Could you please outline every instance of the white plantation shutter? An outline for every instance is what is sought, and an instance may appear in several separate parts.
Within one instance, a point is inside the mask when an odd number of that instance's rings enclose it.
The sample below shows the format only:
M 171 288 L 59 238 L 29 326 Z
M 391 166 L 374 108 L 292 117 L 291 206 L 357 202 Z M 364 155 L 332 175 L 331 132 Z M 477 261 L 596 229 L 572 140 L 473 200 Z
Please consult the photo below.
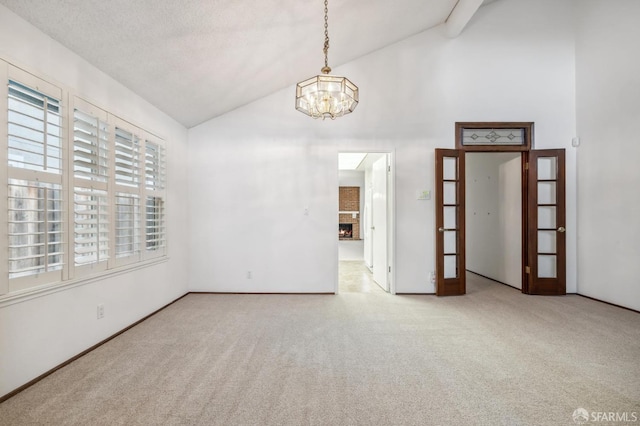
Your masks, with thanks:
M 114 134 L 114 181 L 115 185 L 114 198 L 114 216 L 115 232 L 114 237 L 115 259 L 118 265 L 136 262 L 142 259 L 142 245 L 144 228 L 142 212 L 144 199 L 142 182 L 144 170 L 144 155 L 141 135 L 143 131 L 132 125 L 121 120 L 116 120 Z
M 15 179 L 9 179 L 8 192 L 8 239 L 9 279 L 25 277 L 61 270 L 63 266 L 63 225 L 62 190 L 61 185 L 41 182 Z
M 9 279 L 9 292 L 62 280 L 65 255 L 66 228 L 64 224 L 65 213 L 62 182 L 63 160 L 62 93 L 60 89 L 16 68 L 10 67 L 7 83 L 6 138 L 6 175 L 5 188 L 7 212 L 6 231 L 7 274 Z
M 164 200 L 164 194 L 166 174 L 165 169 L 165 151 L 163 145 L 147 140 L 145 142 L 145 178 L 146 200 L 146 209 L 145 236 L 147 253 L 155 252 L 160 253 L 166 244 Z
M 133 194 L 121 193 L 117 193 L 115 199 L 116 214 L 115 239 L 115 252 L 117 258 L 127 257 L 136 255 L 140 253 L 140 203 L 139 196 Z
M 109 139 L 108 124 L 98 118 L 75 108 L 74 115 L 74 178 L 84 179 L 101 182 L 107 182 L 109 171 L 108 163 L 109 147 Z
M 165 235 L 164 212 L 164 200 L 160 197 L 147 196 L 146 201 L 146 225 L 145 229 L 146 243 L 146 249 L 149 251 L 159 250 L 165 246 Z
M 110 255 L 110 239 L 109 197 L 108 186 L 111 167 L 110 155 L 111 151 L 110 130 L 106 112 L 78 98 L 74 98 L 73 123 L 73 212 L 74 276 L 81 276 L 106 268 Z
M 164 147 L 156 143 L 147 140 L 145 143 L 145 174 L 146 190 L 157 191 L 165 189 L 165 158 Z
M 98 263 L 107 261 L 109 257 L 109 226 L 108 199 L 107 192 L 88 188 L 75 187 L 74 190 L 74 209 L 75 225 L 74 229 L 75 257 L 75 264 L 79 266 Z
M 76 96 L 72 90 L 64 90 L 0 59 L 0 77 L 6 84 L 0 86 L 0 96 L 6 99 L 5 107 L 0 103 L 0 128 L 4 129 L 6 137 L 0 137 L 0 210 L 6 209 L 7 214 L 0 219 L 0 270 L 0 300 L 49 290 L 50 286 L 68 283 L 79 284 L 85 278 L 115 269 L 140 264 L 150 265 L 166 256 L 167 238 L 166 213 L 166 154 L 164 140 Z
M 138 187 L 140 182 L 140 138 L 135 134 L 116 126 L 115 137 L 115 178 L 116 184 L 134 187 Z
M 62 143 L 61 132 L 62 120 L 60 112 L 60 101 L 16 81 L 9 80 L 8 89 L 8 165 L 12 167 L 59 174 L 62 170 Z

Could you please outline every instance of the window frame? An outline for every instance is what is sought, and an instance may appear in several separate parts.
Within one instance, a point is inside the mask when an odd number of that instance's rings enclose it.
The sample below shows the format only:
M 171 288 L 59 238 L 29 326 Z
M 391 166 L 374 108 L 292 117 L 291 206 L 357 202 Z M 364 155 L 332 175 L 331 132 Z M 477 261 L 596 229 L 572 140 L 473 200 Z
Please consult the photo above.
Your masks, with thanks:
M 111 150 L 111 127 L 108 122 L 108 113 L 102 109 L 79 97 L 70 95 L 70 105 L 68 117 L 68 127 L 70 131 L 69 144 L 69 152 L 66 171 L 70 182 L 68 188 L 69 198 L 68 221 L 70 229 L 69 242 L 69 278 L 75 278 L 95 274 L 107 270 L 109 266 L 110 252 L 106 260 L 89 263 L 81 265 L 76 264 L 76 241 L 75 237 L 76 223 L 76 195 L 79 188 L 91 191 L 105 191 L 107 199 L 107 213 L 109 217 L 109 237 L 111 237 L 111 214 L 109 210 L 112 201 L 109 196 L 109 186 L 110 172 L 104 181 L 75 177 L 75 159 L 76 145 L 75 128 L 76 110 L 97 120 L 99 129 L 101 121 L 107 124 L 108 131 L 107 148 L 110 156 Z M 107 170 L 112 171 L 111 159 L 107 156 Z M 96 139 L 99 140 L 99 134 Z
M 77 94 L 74 89 L 51 83 L 0 58 L 0 77 L 5 83 L 0 86 L 0 96 L 3 100 L 0 109 L 0 165 L 0 207 L 9 212 L 9 178 L 60 185 L 62 204 L 61 216 L 63 257 L 62 268 L 58 270 L 9 279 L 9 259 L 0 262 L 0 302 L 37 294 L 46 294 L 51 290 L 84 283 L 167 260 L 166 185 L 167 181 L 166 142 L 160 137 L 99 107 Z M 58 100 L 60 120 L 60 174 L 54 174 L 44 171 L 31 170 L 8 166 L 9 139 L 9 100 L 9 79 L 30 88 L 44 95 Z M 76 264 L 76 192 L 91 193 L 101 190 L 106 196 L 108 223 L 108 257 L 103 261 L 97 256 L 98 261 L 85 264 Z M 74 168 L 75 150 L 75 130 L 74 122 L 76 109 L 98 119 L 98 128 L 106 124 L 108 157 L 107 165 L 108 173 L 104 181 L 76 177 Z M 120 191 L 138 197 L 138 251 L 134 255 L 117 258 L 115 252 L 116 196 Z M 139 141 L 138 162 L 138 187 L 119 184 L 115 178 L 115 131 L 118 126 L 136 135 Z M 147 197 L 155 197 L 161 200 L 162 245 L 155 250 L 147 250 Z M 162 188 L 147 188 L 146 165 L 146 143 L 156 145 L 161 154 Z M 1 214 L 0 219 L 0 235 L 7 235 L 0 242 L 0 250 L 8 251 L 9 243 L 8 231 L 9 221 L 8 214 Z M 102 238 L 98 236 L 96 246 L 99 252 Z M 97 233 L 101 230 L 98 217 Z M 97 215 L 102 215 L 98 208 Z
M 65 202 L 64 198 L 65 180 L 64 166 L 65 146 L 67 136 L 65 122 L 66 106 L 63 89 L 36 76 L 12 65 L 7 64 L 4 82 L 2 117 L 3 137 L 2 141 L 3 163 L 3 168 L 5 172 L 1 177 L 3 190 L 2 196 L 5 213 L 9 211 L 9 181 L 13 179 L 36 183 L 59 185 L 62 192 L 62 209 L 63 227 L 60 244 L 63 248 L 68 246 L 66 221 L 64 220 L 65 212 Z M 58 100 L 58 113 L 60 117 L 60 144 L 61 156 L 60 173 L 53 173 L 46 170 L 38 170 L 9 166 L 8 152 L 9 148 L 9 105 L 9 81 L 13 81 L 38 92 L 44 96 Z M 2 277 L 6 277 L 7 285 L 2 289 L 7 294 L 54 283 L 65 280 L 65 265 L 68 261 L 67 250 L 63 249 L 62 256 L 63 268 L 9 279 L 10 268 L 8 259 L 5 263 Z M 8 251 L 9 247 L 9 223 L 8 214 L 3 214 L 3 234 L 8 236 L 2 242 L 3 247 Z M 48 245 L 49 230 L 44 230 L 46 236 Z M 45 215 L 48 215 L 48 211 L 45 207 Z M 47 144 L 45 140 L 43 144 L 46 148 Z

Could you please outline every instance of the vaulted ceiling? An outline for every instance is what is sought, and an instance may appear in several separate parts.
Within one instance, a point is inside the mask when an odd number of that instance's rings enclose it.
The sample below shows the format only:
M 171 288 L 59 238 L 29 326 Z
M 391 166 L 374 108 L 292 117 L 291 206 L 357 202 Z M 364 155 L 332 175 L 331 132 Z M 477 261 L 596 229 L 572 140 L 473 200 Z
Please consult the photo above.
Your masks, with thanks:
M 324 41 L 324 6 L 322 0 L 111 0 L 0 0 L 2 4 L 187 127 L 193 126 L 286 87 L 294 87 L 296 82 L 318 74 L 324 63 L 322 48 Z M 468 0 L 329 0 L 329 66 L 335 67 L 445 22 L 455 8 Z

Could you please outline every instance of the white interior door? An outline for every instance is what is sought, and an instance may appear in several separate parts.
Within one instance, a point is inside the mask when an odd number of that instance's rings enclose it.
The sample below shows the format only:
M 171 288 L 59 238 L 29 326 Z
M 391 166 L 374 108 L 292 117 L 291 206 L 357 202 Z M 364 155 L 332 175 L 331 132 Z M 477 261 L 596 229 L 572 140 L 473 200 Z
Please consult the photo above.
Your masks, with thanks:
M 363 232 L 364 254 L 364 258 L 365 264 L 369 270 L 372 270 L 373 260 L 372 231 L 372 191 L 370 182 L 365 182 L 365 193 L 364 208 L 362 228 Z
M 375 282 L 388 292 L 389 288 L 388 270 L 389 266 L 387 248 L 387 216 L 388 160 L 388 155 L 384 155 L 373 164 L 372 169 L 372 224 L 371 228 L 373 259 L 373 278 Z

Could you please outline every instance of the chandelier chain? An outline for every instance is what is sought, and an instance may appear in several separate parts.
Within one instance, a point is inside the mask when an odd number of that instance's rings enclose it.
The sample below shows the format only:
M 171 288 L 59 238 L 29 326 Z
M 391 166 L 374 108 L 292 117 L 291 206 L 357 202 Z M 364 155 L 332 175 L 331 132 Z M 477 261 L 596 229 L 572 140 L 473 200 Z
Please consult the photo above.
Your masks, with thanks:
M 325 67 L 328 67 L 328 55 L 329 45 L 328 24 L 328 0 L 325 0 L 324 3 L 325 6 L 324 11 L 324 21 L 325 21 L 324 25 L 325 33 L 324 48 L 323 50 L 325 58 Z

